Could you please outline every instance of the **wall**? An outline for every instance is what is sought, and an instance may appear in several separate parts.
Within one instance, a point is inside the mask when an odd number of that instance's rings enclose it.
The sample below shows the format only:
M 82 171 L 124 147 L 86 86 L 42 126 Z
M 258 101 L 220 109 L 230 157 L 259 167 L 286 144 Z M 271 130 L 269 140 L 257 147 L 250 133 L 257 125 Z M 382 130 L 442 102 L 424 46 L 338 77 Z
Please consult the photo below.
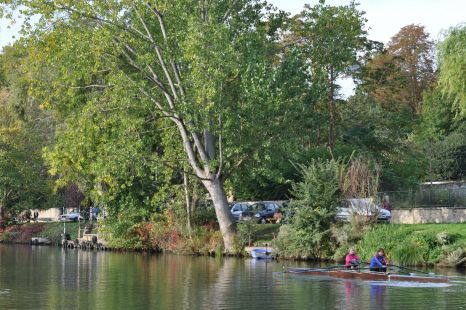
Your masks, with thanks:
M 451 208 L 439 207 L 437 208 L 423 208 L 401 209 L 396 209 L 392 210 L 392 216 L 391 223 L 396 224 L 411 224 L 434 223 L 466 223 L 466 208 Z
M 60 208 L 49 208 L 51 209 L 41 210 L 37 210 L 39 214 L 38 219 L 39 220 L 58 220 L 59 215 L 62 214 L 62 209 Z M 36 210 L 31 210 L 31 217 L 33 217 L 34 211 Z

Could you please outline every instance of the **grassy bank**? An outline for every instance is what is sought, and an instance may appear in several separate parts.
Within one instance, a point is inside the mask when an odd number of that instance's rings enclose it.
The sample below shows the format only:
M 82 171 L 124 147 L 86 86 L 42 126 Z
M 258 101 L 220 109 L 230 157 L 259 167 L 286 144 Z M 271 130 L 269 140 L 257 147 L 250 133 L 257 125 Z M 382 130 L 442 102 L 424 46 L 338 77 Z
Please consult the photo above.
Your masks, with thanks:
M 32 237 L 45 237 L 51 240 L 53 244 L 57 244 L 61 242 L 61 235 L 63 232 L 63 223 L 59 222 L 49 222 L 47 223 L 27 223 L 15 225 L 10 226 L 6 228 L 4 232 L 0 233 L 0 242 L 7 243 L 29 243 Z M 72 240 L 76 239 L 78 234 L 78 223 L 66 223 L 66 232 L 69 233 Z M 81 222 L 81 229 L 83 229 L 85 225 Z
M 361 235 L 360 239 L 355 242 L 359 254 L 363 260 L 368 261 L 379 247 L 384 247 L 392 263 L 404 265 L 466 266 L 466 224 L 430 224 L 408 225 L 391 225 L 378 225 L 369 229 Z M 0 235 L 0 242 L 15 243 L 28 243 L 32 237 L 47 237 L 54 243 L 60 243 L 63 230 L 63 223 L 52 222 L 50 223 L 33 223 L 10 226 Z M 184 244 L 183 248 L 168 248 L 163 250 L 175 253 L 186 254 L 196 253 L 201 254 L 212 254 L 217 245 L 208 238 L 195 235 L 189 241 L 176 237 L 178 244 Z M 278 235 L 281 225 L 275 224 L 252 224 L 251 229 L 252 245 L 261 246 L 265 244 L 274 245 L 274 239 Z M 71 234 L 71 239 L 77 239 L 78 223 L 66 223 L 66 232 Z M 336 253 L 345 253 L 349 245 L 341 245 Z M 140 248 L 131 246 L 117 248 L 132 250 Z M 343 259 L 344 254 L 333 257 L 337 260 Z M 150 247 L 140 247 L 145 250 Z M 81 230 L 85 225 L 81 223 Z M 209 246 L 207 250 L 203 249 Z
M 390 259 L 393 263 L 407 265 L 427 265 L 456 266 L 466 266 L 466 224 L 429 224 L 407 225 L 392 225 L 378 225 L 367 231 L 358 242 L 356 246 L 360 256 L 365 260 L 369 260 L 377 249 L 381 247 L 385 248 Z

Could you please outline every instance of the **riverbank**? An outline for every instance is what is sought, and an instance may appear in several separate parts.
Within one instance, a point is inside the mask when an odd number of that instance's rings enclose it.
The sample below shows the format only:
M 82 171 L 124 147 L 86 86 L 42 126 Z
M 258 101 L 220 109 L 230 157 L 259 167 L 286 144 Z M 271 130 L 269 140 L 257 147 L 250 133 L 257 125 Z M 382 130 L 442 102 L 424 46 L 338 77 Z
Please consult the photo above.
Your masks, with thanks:
M 340 262 L 344 258 L 344 254 L 349 246 L 355 246 L 362 259 L 368 262 L 377 248 L 384 246 L 393 264 L 414 265 L 461 267 L 466 267 L 466 224 L 420 224 L 416 225 L 396 224 L 388 224 L 386 225 L 377 225 L 364 231 L 358 239 L 354 240 L 354 244 L 340 244 L 334 255 L 334 261 Z M 29 243 L 32 237 L 45 237 L 52 241 L 52 244 L 60 244 L 64 223 L 56 222 L 48 223 L 27 223 L 8 227 L 0 236 L 0 243 Z M 125 247 L 120 241 L 120 246 L 111 246 L 116 249 L 130 251 L 137 250 L 144 250 L 175 253 L 180 254 L 221 255 L 220 251 L 215 251 L 219 246 L 211 241 L 206 243 L 202 243 L 202 236 L 196 236 L 190 239 L 194 241 L 181 240 L 176 236 L 176 241 L 178 245 L 161 249 L 152 248 L 147 246 L 133 246 L 143 244 L 140 239 L 134 243 L 127 242 Z M 256 224 L 249 226 L 246 232 L 240 227 L 238 255 L 243 255 L 245 246 L 274 246 L 274 242 L 282 225 L 276 224 Z M 72 241 L 78 237 L 78 223 L 66 223 L 66 232 L 70 234 Z M 166 244 L 174 244 L 174 240 L 172 240 Z M 81 223 L 81 230 L 86 225 Z M 281 254 L 280 258 L 288 259 Z M 109 239 L 110 244 L 115 240 Z M 180 244 L 185 244 L 181 248 Z M 211 235 L 215 235 L 214 231 Z
M 43 237 L 49 239 L 53 245 L 57 245 L 61 244 L 61 234 L 63 234 L 63 222 L 40 222 L 38 223 L 26 223 L 8 226 L 0 235 L 0 243 L 18 243 L 23 244 L 30 243 L 32 237 Z M 79 224 L 77 223 L 71 222 L 66 224 L 66 233 L 70 234 L 70 238 L 73 240 L 77 238 L 78 234 Z M 81 222 L 81 230 L 84 226 Z
M 357 243 L 356 247 L 360 256 L 365 260 L 369 260 L 372 256 L 377 248 L 384 247 L 389 256 L 390 260 L 394 263 L 406 265 L 431 265 L 455 267 L 466 267 L 466 224 L 418 224 L 414 225 L 402 224 L 392 224 L 388 225 L 378 225 L 368 230 Z

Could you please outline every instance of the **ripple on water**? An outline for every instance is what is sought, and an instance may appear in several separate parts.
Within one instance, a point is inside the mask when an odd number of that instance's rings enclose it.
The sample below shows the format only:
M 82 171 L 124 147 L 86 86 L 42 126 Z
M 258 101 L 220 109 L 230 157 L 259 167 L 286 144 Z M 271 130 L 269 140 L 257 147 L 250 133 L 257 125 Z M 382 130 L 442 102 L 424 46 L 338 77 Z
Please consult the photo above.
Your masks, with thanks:
M 235 259 L 217 259 L 202 257 L 160 255 L 154 256 L 131 253 L 101 253 L 77 251 L 62 251 L 56 248 L 43 248 L 39 251 L 31 251 L 31 247 L 11 247 L 0 245 L 0 309 L 148 309 L 252 309 L 393 309 L 397 310 L 412 309 L 466 309 L 466 284 L 458 277 L 459 283 L 435 284 L 396 282 L 371 282 L 309 277 L 310 276 L 283 274 L 282 263 Z M 300 264 L 304 268 L 310 265 Z
M 0 295 L 6 295 L 11 293 L 11 289 L 0 289 Z

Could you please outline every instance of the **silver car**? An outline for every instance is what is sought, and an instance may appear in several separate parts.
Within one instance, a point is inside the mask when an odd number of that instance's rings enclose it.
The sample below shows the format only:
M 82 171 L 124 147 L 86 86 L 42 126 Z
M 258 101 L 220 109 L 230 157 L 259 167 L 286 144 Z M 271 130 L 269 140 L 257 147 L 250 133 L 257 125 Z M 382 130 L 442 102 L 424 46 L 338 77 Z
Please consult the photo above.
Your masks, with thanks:
M 239 222 L 242 217 L 243 212 L 249 212 L 252 210 L 250 205 L 247 203 L 235 203 L 230 210 L 235 220 L 235 221 Z
M 377 215 L 377 222 L 390 222 L 391 218 L 391 212 L 387 210 L 382 208 L 373 202 L 373 198 L 360 198 L 358 199 L 348 199 L 343 201 L 341 207 L 338 208 L 337 215 L 337 219 L 344 221 L 350 221 L 352 215 L 366 216 L 370 218 Z

